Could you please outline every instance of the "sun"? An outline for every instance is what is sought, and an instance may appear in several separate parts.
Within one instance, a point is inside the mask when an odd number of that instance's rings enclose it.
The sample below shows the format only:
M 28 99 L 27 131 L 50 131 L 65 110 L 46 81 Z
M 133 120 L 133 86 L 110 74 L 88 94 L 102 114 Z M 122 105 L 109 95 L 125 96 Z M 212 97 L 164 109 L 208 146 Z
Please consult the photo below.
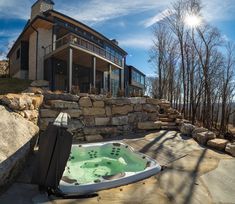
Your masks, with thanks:
M 201 17 L 197 15 L 193 14 L 187 14 L 185 17 L 184 22 L 186 25 L 192 28 L 195 28 L 201 25 L 202 21 Z

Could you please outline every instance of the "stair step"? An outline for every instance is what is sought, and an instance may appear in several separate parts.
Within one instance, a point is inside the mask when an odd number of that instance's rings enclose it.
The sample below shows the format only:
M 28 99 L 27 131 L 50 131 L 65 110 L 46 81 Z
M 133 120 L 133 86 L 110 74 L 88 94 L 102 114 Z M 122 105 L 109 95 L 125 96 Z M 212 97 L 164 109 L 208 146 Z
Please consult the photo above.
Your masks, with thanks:
M 161 128 L 164 130 L 174 130 L 178 131 L 179 130 L 179 126 L 162 126 Z
M 159 118 L 160 121 L 165 122 L 174 122 L 176 120 L 172 118 Z
M 174 122 L 162 122 L 162 126 L 176 126 L 178 125 Z
M 159 114 L 159 116 L 158 114 L 159 118 L 168 118 L 168 114 Z

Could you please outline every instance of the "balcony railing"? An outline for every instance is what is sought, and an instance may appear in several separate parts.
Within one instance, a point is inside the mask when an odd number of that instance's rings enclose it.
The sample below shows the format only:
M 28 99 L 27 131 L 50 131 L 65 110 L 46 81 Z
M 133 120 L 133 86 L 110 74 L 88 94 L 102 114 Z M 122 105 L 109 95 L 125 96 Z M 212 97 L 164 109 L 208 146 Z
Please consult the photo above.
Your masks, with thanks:
M 44 54 L 45 56 L 51 53 L 55 50 L 65 45 L 73 45 L 88 51 L 98 55 L 103 58 L 104 58 L 121 67 L 124 67 L 123 62 L 123 58 L 119 58 L 101 47 L 81 37 L 74 34 L 68 34 L 63 37 L 59 39 L 52 44 L 44 48 Z

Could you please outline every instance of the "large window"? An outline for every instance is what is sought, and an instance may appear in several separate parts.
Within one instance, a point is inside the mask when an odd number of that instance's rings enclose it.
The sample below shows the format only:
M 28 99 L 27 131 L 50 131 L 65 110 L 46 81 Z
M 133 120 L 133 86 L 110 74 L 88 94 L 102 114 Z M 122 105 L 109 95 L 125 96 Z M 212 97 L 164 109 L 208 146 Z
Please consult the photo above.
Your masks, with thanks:
M 88 40 L 93 42 L 102 47 L 103 47 L 103 41 L 92 34 L 86 31 L 81 28 L 70 23 L 64 21 L 60 19 L 56 19 L 56 20 L 58 24 L 59 25 L 66 28 L 66 30 L 68 30 L 72 31 L 72 32 L 77 34 L 82 37 L 83 37 Z
M 110 60 L 115 63 L 120 65 L 121 67 L 122 63 L 123 55 L 119 52 L 110 46 L 106 46 L 106 48 L 105 48 L 107 52 L 110 57 Z
M 140 74 L 141 73 L 134 71 L 136 70 L 132 70 L 132 80 L 140 84 L 144 85 L 145 83 L 145 79 L 144 75 Z
M 112 70 L 111 86 L 111 88 L 113 96 L 117 96 L 117 95 L 119 88 L 119 79 L 120 81 L 119 76 L 119 71 L 117 68 L 116 70 Z

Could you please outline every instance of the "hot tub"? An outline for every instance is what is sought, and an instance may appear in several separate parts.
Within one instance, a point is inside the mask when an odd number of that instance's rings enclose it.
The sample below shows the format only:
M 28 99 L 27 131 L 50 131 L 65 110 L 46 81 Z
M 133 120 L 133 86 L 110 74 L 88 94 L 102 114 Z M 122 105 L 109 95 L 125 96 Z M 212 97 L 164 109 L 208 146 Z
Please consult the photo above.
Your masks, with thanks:
M 104 143 L 99 143 L 79 145 L 73 145 L 71 151 L 70 157 L 68 161 L 59 186 L 63 193 L 70 195 L 82 195 L 87 194 L 101 190 L 116 187 L 138 181 L 143 179 L 154 175 L 158 173 L 161 169 L 160 165 L 154 160 L 146 155 L 135 151 L 129 146 L 123 143 L 115 142 L 108 142 Z

